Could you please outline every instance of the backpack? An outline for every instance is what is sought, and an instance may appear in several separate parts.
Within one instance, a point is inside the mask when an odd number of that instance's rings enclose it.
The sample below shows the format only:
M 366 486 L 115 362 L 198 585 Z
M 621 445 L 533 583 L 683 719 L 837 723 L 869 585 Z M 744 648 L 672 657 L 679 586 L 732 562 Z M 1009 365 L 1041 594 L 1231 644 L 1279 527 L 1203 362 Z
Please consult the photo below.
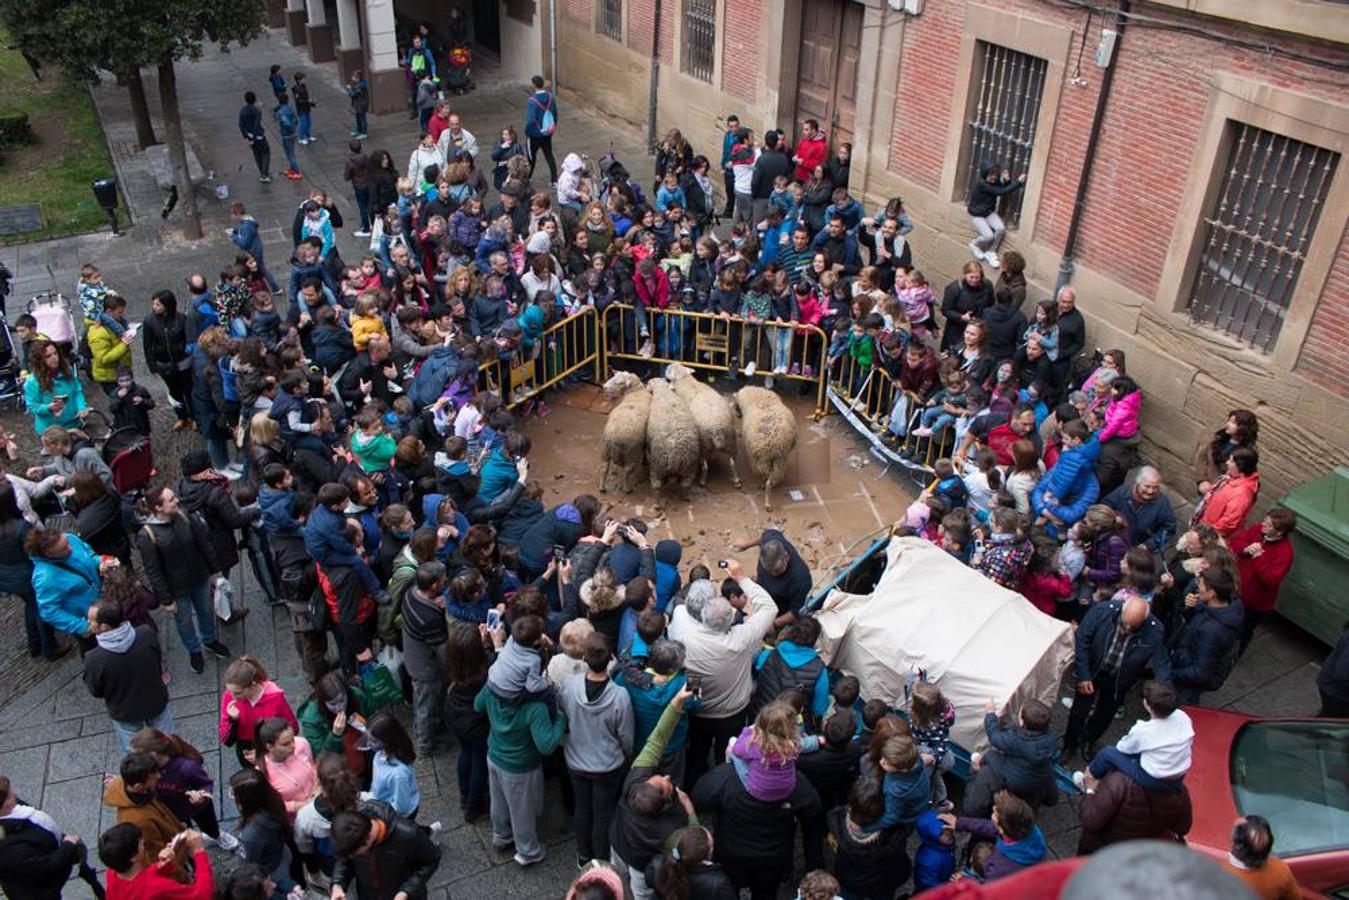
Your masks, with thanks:
M 539 127 L 539 131 L 542 136 L 550 136 L 554 133 L 556 125 L 556 117 L 552 108 L 553 102 L 551 94 L 549 94 L 547 103 L 540 102 L 536 94 L 531 101 L 543 111 L 540 120 Z

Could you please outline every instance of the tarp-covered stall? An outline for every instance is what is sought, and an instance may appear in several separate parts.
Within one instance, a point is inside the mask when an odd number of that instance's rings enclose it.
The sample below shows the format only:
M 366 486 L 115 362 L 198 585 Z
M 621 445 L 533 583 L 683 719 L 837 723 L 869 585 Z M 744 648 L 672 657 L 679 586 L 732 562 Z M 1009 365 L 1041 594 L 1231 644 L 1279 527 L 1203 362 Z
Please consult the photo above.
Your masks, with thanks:
M 886 567 L 870 594 L 854 594 L 835 589 L 827 596 L 816 613 L 822 626 L 821 654 L 828 664 L 860 679 L 863 697 L 883 699 L 900 708 L 920 668 L 957 708 L 952 739 L 969 750 L 982 750 L 987 743 L 982 724 L 987 700 L 993 698 L 1001 710 L 1017 710 L 1028 697 L 1053 705 L 1062 675 L 1073 656 L 1071 625 L 1042 613 L 1020 594 L 1003 588 L 924 539 L 895 536 L 885 549 Z

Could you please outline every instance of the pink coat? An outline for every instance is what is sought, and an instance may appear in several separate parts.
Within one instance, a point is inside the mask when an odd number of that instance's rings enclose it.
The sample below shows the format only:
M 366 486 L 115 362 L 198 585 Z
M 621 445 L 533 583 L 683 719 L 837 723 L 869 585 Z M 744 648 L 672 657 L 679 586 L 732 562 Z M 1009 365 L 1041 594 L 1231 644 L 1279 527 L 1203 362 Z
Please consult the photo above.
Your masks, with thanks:
M 1130 438 L 1138 432 L 1138 419 L 1141 406 L 1141 391 L 1135 391 L 1125 396 L 1114 400 L 1107 406 L 1104 425 L 1098 436 L 1099 443 L 1103 444 L 1113 438 Z
M 274 717 L 286 719 L 298 733 L 299 725 L 282 689 L 272 681 L 264 683 L 262 694 L 256 704 L 251 704 L 242 699 L 238 699 L 239 717 L 234 726 L 235 742 L 252 744 L 257 724 L 264 719 Z M 229 739 L 232 723 L 226 711 L 235 698 L 229 690 L 224 690 L 222 697 L 219 724 L 219 737 L 222 743 Z

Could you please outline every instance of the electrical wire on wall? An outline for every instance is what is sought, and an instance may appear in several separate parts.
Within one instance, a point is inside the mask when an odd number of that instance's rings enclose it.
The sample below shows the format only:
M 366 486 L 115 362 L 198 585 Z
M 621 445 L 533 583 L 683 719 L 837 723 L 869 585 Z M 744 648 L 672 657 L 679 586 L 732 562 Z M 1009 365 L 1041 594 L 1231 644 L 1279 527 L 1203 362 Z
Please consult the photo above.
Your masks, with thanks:
M 1082 69 L 1081 65 L 1087 39 L 1091 32 L 1091 26 L 1095 12 L 1094 8 L 1088 9 L 1086 22 L 1083 29 L 1074 71 L 1071 82 L 1075 87 L 1086 87 L 1087 81 L 1082 75 Z

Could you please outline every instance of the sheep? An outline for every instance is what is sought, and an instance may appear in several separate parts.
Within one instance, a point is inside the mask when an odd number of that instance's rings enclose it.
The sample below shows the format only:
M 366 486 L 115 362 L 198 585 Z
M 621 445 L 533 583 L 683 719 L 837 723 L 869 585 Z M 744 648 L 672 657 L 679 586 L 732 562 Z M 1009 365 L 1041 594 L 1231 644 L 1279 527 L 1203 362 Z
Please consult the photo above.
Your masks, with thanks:
M 647 424 L 651 403 L 651 396 L 638 376 L 631 372 L 618 371 L 602 386 L 606 396 L 620 398 L 618 403 L 608 414 L 603 434 L 602 455 L 603 465 L 599 490 L 602 494 L 607 491 L 612 467 L 617 464 L 620 473 L 624 492 L 629 493 L 633 490 L 632 477 L 644 460 Z
M 706 485 L 710 458 L 719 457 L 724 458 L 729 468 L 734 486 L 740 487 L 742 483 L 736 467 L 736 429 L 733 409 L 729 401 L 713 388 L 697 380 L 692 370 L 679 363 L 672 363 L 666 368 L 665 377 L 672 383 L 675 393 L 686 403 L 696 423 L 700 440 L 700 485 Z
M 784 479 L 788 459 L 797 441 L 797 425 L 794 415 L 774 392 L 760 387 L 746 386 L 736 393 L 735 402 L 742 421 L 742 438 L 752 469 L 765 480 L 765 510 L 772 511 L 771 489 Z
M 687 406 L 664 378 L 653 378 L 648 383 L 651 399 L 650 413 L 647 421 L 646 444 L 651 486 L 658 493 L 663 482 L 678 479 L 685 500 L 689 499 L 691 486 L 700 458 L 698 431 L 692 415 Z

